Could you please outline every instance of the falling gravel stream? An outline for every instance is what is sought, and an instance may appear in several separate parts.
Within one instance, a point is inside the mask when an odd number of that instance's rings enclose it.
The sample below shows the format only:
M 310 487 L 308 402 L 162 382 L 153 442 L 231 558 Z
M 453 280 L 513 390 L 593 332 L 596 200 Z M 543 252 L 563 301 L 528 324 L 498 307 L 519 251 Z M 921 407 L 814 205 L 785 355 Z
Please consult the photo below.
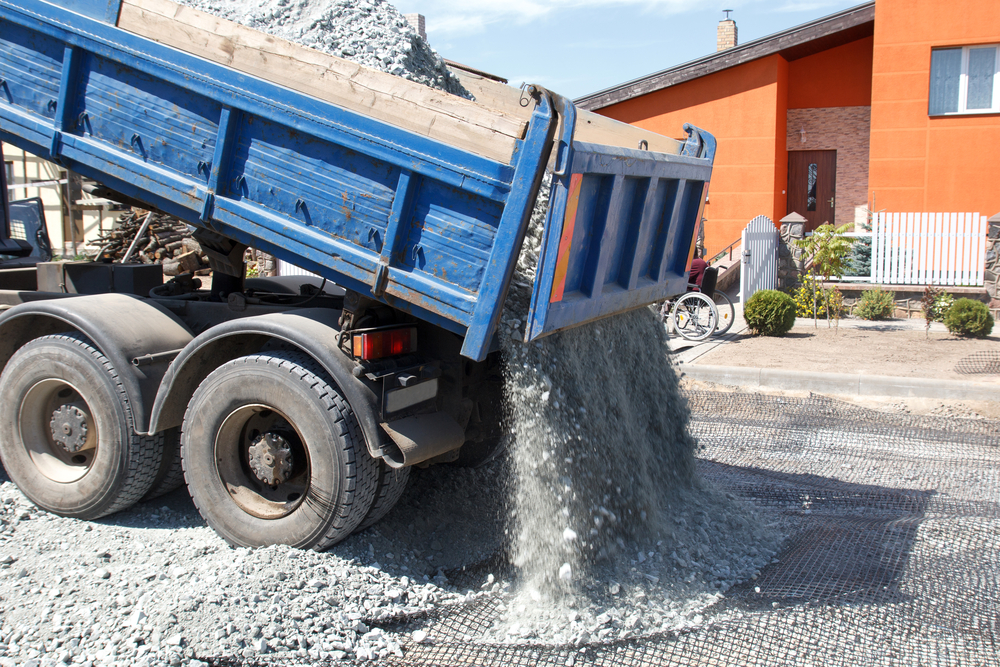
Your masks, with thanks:
M 780 534 L 762 525 L 752 511 L 704 483 L 695 473 L 696 441 L 688 429 L 689 412 L 671 364 L 664 327 L 651 309 L 641 308 L 526 343 L 522 340 L 550 188 L 544 185 L 534 212 L 501 323 L 501 338 L 505 361 L 505 392 L 512 432 L 512 559 L 518 570 L 517 602 L 513 604 L 510 624 L 495 629 L 508 640 L 525 635 L 554 640 L 579 639 L 584 628 L 610 600 L 627 599 L 635 604 L 630 628 L 642 623 L 666 629 L 687 605 L 699 605 L 755 574 L 775 554 Z M 705 571 L 676 580 L 662 571 L 696 564 Z

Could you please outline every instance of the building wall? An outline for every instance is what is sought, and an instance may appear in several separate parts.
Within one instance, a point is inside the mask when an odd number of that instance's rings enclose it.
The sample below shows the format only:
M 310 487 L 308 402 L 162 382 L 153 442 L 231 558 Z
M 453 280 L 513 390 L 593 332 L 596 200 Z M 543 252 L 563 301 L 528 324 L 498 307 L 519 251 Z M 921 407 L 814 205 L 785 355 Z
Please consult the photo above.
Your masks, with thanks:
M 1000 210 L 1000 114 L 929 117 L 928 108 L 931 47 L 1000 43 L 1000 16 L 996 0 L 951 0 L 947 2 L 913 2 L 909 0 L 877 0 L 875 26 L 872 85 L 871 148 L 869 175 L 869 197 L 875 210 L 944 212 L 949 211 L 969 211 L 992 215 Z
M 855 222 L 855 207 L 866 205 L 868 193 L 869 139 L 871 108 L 867 106 L 816 108 L 789 108 L 787 114 L 786 146 L 788 151 L 799 150 L 837 150 L 835 221 L 836 226 Z
M 714 253 L 738 239 L 742 230 L 753 217 L 763 214 L 777 220 L 784 216 L 785 202 L 784 190 L 787 179 L 787 158 L 784 142 L 775 139 L 786 135 L 786 114 L 785 103 L 788 81 L 788 64 L 781 56 L 774 55 L 601 109 L 600 114 L 669 136 L 682 138 L 682 124 L 689 122 L 714 134 L 719 142 L 708 203 L 705 209 L 705 243 L 708 253 Z
M 47 228 L 53 252 L 57 257 L 64 255 L 70 258 L 83 252 L 83 242 L 95 239 L 102 228 L 109 229 L 117 218 L 117 214 L 106 212 L 96 207 L 82 212 L 82 225 L 78 224 L 75 234 L 78 247 L 74 250 L 68 223 L 69 216 L 65 204 L 67 189 L 65 185 L 33 187 L 32 183 L 63 180 L 67 173 L 59 166 L 7 144 L 3 144 L 4 167 L 10 170 L 12 178 L 9 184 L 19 186 L 9 190 L 8 194 L 10 201 L 38 197 L 43 201 Z M 86 194 L 83 199 L 91 199 Z
M 871 102 L 872 78 L 873 37 L 868 37 L 789 62 L 789 82 L 788 109 L 870 106 Z

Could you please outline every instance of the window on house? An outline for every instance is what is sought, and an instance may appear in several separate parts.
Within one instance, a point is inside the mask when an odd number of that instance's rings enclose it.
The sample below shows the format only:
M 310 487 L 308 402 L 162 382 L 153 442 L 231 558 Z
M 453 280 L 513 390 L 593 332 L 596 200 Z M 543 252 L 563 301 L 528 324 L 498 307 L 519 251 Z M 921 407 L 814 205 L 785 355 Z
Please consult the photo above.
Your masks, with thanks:
M 931 56 L 929 115 L 1000 112 L 1000 61 L 1000 45 L 962 47 L 933 49 Z
M 817 184 L 818 166 L 815 162 L 808 165 L 807 178 L 807 211 L 816 211 L 816 192 Z

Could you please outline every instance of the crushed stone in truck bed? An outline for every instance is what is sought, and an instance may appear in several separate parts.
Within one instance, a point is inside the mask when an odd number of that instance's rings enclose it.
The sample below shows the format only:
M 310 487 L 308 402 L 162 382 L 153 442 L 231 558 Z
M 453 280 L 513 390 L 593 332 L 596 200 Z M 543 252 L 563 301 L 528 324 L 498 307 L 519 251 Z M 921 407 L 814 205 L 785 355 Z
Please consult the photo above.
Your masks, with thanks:
M 420 37 L 396 8 L 383 0 L 177 0 L 181 4 L 212 14 L 277 37 L 463 97 L 472 98 L 426 40 Z

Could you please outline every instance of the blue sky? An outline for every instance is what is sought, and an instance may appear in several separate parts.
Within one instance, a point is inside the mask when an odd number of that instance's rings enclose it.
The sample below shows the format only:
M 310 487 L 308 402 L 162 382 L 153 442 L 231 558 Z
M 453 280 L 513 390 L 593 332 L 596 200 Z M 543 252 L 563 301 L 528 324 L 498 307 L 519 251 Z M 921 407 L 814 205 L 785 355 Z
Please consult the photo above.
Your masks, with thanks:
M 444 57 L 502 76 L 515 86 L 525 81 L 540 84 L 568 97 L 575 98 L 715 52 L 717 23 L 724 18 L 723 9 L 733 9 L 731 16 L 737 23 L 740 44 L 861 4 L 858 0 L 641 0 L 395 0 L 395 5 L 401 12 L 425 14 L 429 43 Z

